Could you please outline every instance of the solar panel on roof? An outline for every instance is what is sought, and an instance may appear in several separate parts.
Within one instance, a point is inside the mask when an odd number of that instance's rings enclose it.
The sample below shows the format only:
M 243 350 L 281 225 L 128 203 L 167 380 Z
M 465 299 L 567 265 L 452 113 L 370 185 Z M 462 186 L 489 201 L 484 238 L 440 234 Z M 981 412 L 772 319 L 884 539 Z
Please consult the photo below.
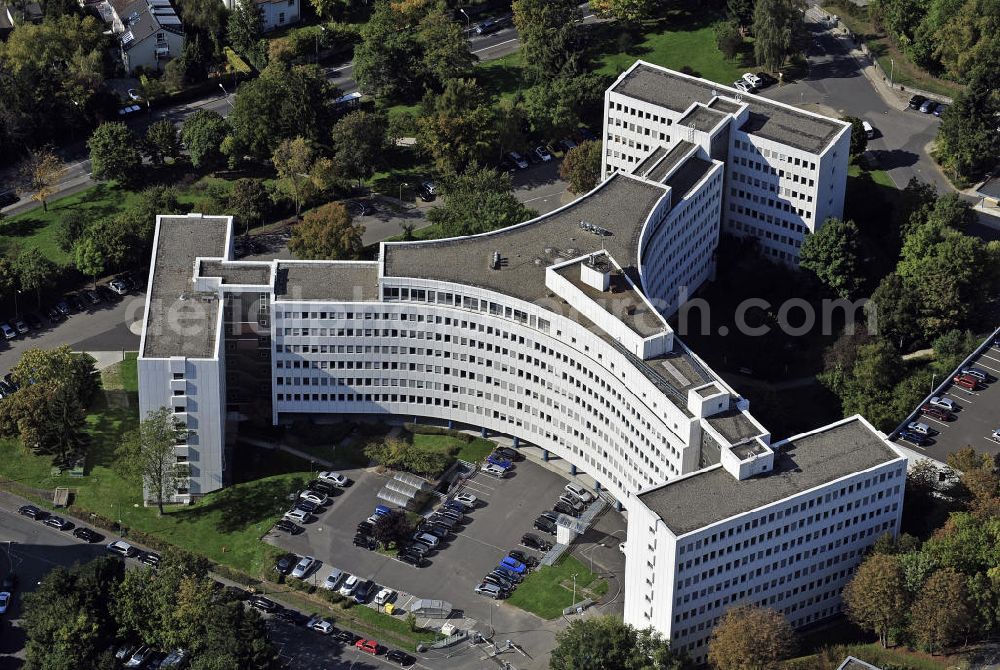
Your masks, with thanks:
M 127 45 L 134 40 L 134 34 L 130 31 L 126 31 L 121 37 L 121 42 L 123 46 Z

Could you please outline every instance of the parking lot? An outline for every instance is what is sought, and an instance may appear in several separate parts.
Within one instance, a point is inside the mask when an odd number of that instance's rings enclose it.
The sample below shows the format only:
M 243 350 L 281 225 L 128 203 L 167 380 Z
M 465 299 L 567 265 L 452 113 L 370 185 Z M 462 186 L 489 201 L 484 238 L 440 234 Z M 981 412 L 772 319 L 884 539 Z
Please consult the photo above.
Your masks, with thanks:
M 974 391 L 967 390 L 953 383 L 945 388 L 942 396 L 952 400 L 956 407 L 953 421 L 941 421 L 925 414 L 916 419 L 933 429 L 928 444 L 921 446 L 896 438 L 896 443 L 944 463 L 948 455 L 966 447 L 971 447 L 980 452 L 1000 454 L 1000 444 L 991 437 L 993 431 L 1000 427 L 1000 415 L 997 410 L 1000 405 L 1000 364 L 1000 347 L 993 345 L 969 363 L 970 367 L 980 368 L 992 377 L 991 381 Z

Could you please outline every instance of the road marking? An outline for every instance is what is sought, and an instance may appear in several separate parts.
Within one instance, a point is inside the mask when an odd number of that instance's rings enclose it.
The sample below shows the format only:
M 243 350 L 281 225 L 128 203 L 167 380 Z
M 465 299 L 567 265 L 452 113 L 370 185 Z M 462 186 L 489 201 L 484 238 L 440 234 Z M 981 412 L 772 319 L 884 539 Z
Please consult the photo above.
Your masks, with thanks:
M 929 421 L 931 422 L 948 428 L 952 427 L 950 425 L 944 422 L 937 420 L 930 416 L 926 415 L 923 415 L 919 419 Z
M 539 196 L 521 201 L 522 204 L 532 202 L 538 200 L 547 199 L 552 197 L 561 195 L 562 191 L 558 191 L 560 192 Z
M 1000 363 L 1000 359 L 998 359 L 985 353 L 983 353 L 980 358 L 987 358 L 994 361 L 998 363 Z
M 984 363 L 983 363 L 981 359 L 975 364 L 996 373 L 1000 374 L 1000 370 L 999 370 Z
M 516 37 L 511 39 L 486 47 L 476 50 L 470 52 L 474 54 L 489 50 L 513 42 L 519 41 L 519 37 Z

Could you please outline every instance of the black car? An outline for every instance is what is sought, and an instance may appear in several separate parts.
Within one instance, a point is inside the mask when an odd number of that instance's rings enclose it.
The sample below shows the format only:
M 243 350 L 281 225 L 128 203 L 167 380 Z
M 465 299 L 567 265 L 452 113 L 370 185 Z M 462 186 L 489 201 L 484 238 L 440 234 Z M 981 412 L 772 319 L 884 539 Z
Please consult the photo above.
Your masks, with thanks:
M 331 496 L 335 494 L 338 488 L 329 483 L 319 480 L 312 480 L 307 484 L 306 488 L 310 490 L 322 493 L 326 495 Z
M 908 104 L 909 108 L 914 109 L 919 109 L 927 100 L 926 96 L 918 95 L 913 95 L 910 99 Z
M 17 389 L 11 384 L 4 380 L 0 380 L 0 392 L 5 396 L 13 394 Z
M 279 611 L 276 615 L 280 618 L 296 625 L 303 626 L 309 621 L 309 617 L 306 615 L 296 610 L 290 609 L 284 609 Z
M 434 201 L 436 197 L 434 193 L 431 192 L 429 188 L 422 184 L 417 188 L 417 194 L 420 199 L 425 202 L 429 202 Z
M 296 524 L 286 519 L 280 519 L 274 526 L 275 529 L 293 535 L 303 532 L 304 529 Z
M 553 511 L 564 514 L 568 516 L 578 517 L 580 515 L 579 512 L 562 501 L 558 501 L 553 507 Z
M 74 294 L 67 294 L 64 299 L 69 308 L 73 312 L 79 312 L 84 308 L 84 304 L 78 296 Z
M 401 650 L 391 650 L 385 656 L 386 660 L 397 663 L 402 667 L 412 666 L 416 661 L 415 657 Z
M 299 498 L 296 502 L 294 508 L 310 513 L 315 513 L 319 509 L 319 505 L 307 500 Z
M 99 295 L 93 290 L 88 289 L 82 292 L 84 300 L 91 305 L 99 305 L 102 301 Z
M 494 453 L 504 458 L 514 461 L 520 461 L 524 460 L 524 455 L 520 452 L 512 448 L 500 446 L 495 449 Z
M 364 522 L 359 523 L 356 530 L 357 534 L 370 535 L 374 532 L 374 527 L 372 523 L 367 521 L 362 521 Z
M 45 309 L 45 314 L 47 319 L 52 323 L 58 323 L 65 319 L 65 315 L 58 309 L 54 306 L 50 306 Z
M 46 525 L 64 531 L 72 528 L 73 524 L 60 516 L 50 515 L 42 522 Z
M 774 77 L 769 74 L 765 72 L 758 72 L 756 75 L 761 83 L 760 88 L 765 88 L 778 82 Z
M 346 645 L 352 646 L 359 640 L 363 637 L 350 631 L 342 630 L 336 633 L 335 638 L 340 642 Z
M 25 320 L 32 329 L 37 330 L 43 328 L 44 324 L 40 317 L 34 313 L 29 313 L 24 316 Z
M 397 553 L 397 558 L 401 561 L 419 568 L 424 560 L 423 556 L 415 552 L 408 551 L 407 549 Z
M 123 661 L 127 660 L 138 650 L 140 645 L 133 643 L 125 643 L 118 647 L 114 655 L 116 660 Z
M 161 560 L 161 556 L 155 552 L 143 551 L 140 555 L 137 560 L 142 563 L 157 568 Z
M 12 191 L 6 191 L 1 193 L 0 194 L 0 208 L 9 206 L 14 204 L 18 202 L 19 200 L 18 196 Z
M 439 524 L 430 524 L 422 526 L 421 530 L 430 534 L 442 540 L 446 539 L 450 533 L 449 529 Z
M 263 612 L 274 612 L 282 609 L 280 605 L 262 596 L 257 596 L 249 599 L 248 602 L 251 607 Z
M 356 534 L 353 539 L 353 545 L 370 550 L 374 550 L 376 547 L 376 541 L 370 536 L 362 534 Z
M 121 296 L 113 291 L 108 286 L 101 284 L 95 290 L 96 293 L 103 302 L 116 302 L 120 300 Z
M 513 590 L 515 586 L 512 581 L 508 580 L 505 576 L 495 571 L 485 575 L 482 581 L 488 583 L 494 584 L 504 590 L 509 592 Z
M 295 566 L 299 559 L 295 554 L 284 554 L 275 561 L 274 569 L 281 575 L 288 575 Z
M 549 518 L 545 516 L 540 516 L 533 522 L 533 527 L 538 530 L 554 535 L 556 532 L 556 524 Z
M 529 568 L 537 567 L 539 561 L 535 556 L 529 555 L 522 551 L 518 550 L 512 550 L 508 552 L 508 556 L 524 564 Z
M 372 596 L 376 586 L 375 582 L 371 580 L 363 580 L 355 589 L 353 596 L 354 601 L 359 604 L 366 604 Z
M 89 543 L 94 543 L 99 542 L 105 539 L 104 536 L 89 528 L 83 527 L 77 527 L 71 532 L 74 536 Z
M 528 548 L 540 551 L 548 551 L 552 547 L 551 543 L 532 533 L 525 533 L 521 539 L 521 544 Z
M 25 505 L 18 508 L 18 513 L 32 519 L 42 521 L 49 517 L 49 512 L 40 509 L 33 505 Z

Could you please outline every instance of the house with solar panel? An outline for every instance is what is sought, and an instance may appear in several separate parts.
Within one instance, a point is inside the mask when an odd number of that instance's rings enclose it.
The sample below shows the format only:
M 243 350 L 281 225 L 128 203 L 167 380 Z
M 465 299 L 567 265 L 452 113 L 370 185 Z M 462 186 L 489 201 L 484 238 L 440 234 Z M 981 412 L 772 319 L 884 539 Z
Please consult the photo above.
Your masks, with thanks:
M 126 71 L 131 74 L 138 69 L 161 71 L 168 61 L 181 55 L 185 42 L 184 27 L 169 0 L 106 0 L 106 6 L 99 11 L 109 22 L 119 42 L 122 61 Z

